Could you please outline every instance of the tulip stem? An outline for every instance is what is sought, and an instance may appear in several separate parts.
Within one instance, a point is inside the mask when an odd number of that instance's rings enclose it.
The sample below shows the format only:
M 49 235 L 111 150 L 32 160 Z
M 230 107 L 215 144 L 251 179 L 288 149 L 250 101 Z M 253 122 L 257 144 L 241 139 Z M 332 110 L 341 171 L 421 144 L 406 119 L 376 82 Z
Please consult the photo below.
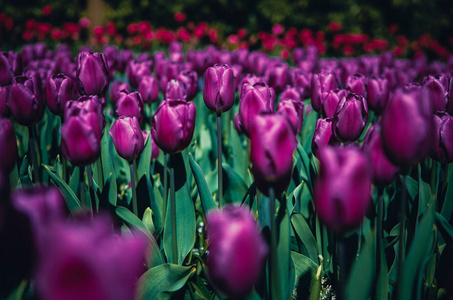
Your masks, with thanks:
M 338 261 L 339 259 L 339 277 L 337 289 L 337 297 L 336 299 L 342 300 L 346 299 L 345 296 L 345 286 L 348 274 L 347 269 L 347 247 L 345 239 L 343 235 L 339 234 L 337 237 Z
M 62 152 L 60 156 L 60 159 L 61 157 L 60 161 L 62 165 L 62 177 L 64 182 L 67 182 L 67 172 L 66 159 Z
M 130 174 L 131 180 L 132 198 L 132 204 L 133 212 L 137 217 L 138 215 L 137 199 L 136 190 L 136 180 L 134 163 L 132 161 L 130 164 Z
M 168 156 L 165 152 L 164 154 L 164 161 L 163 180 L 164 187 L 163 196 L 163 203 L 164 207 L 163 212 L 164 210 L 163 217 L 163 222 L 165 225 L 166 213 L 167 209 L 168 193 L 168 180 L 167 176 L 168 170 Z
M 97 209 L 96 201 L 95 197 L 93 181 L 93 174 L 92 169 L 90 165 L 88 165 L 86 171 L 87 169 L 88 185 L 90 197 L 90 203 L 93 208 L 92 211 L 96 208 Z
M 402 191 L 400 211 L 400 217 L 399 215 L 400 220 L 399 243 L 399 250 L 398 273 L 398 282 L 399 284 L 397 293 L 399 297 L 397 298 L 399 299 L 402 297 L 400 288 L 404 279 L 403 277 L 403 269 L 405 260 L 406 228 L 406 207 L 407 197 L 406 178 L 407 174 L 403 174 L 401 178 L 402 187 Z
M 85 170 L 85 166 L 80 166 L 79 169 L 79 198 L 81 203 L 82 209 L 83 210 L 87 209 L 86 208 L 85 189 L 85 180 L 84 176 Z
M 175 179 L 174 170 L 174 166 L 172 163 L 170 170 L 170 183 L 171 201 L 170 206 L 171 204 L 170 210 L 171 208 L 171 223 L 172 245 L 172 253 L 173 263 L 177 264 L 178 263 L 177 256 L 177 241 L 176 220 L 176 212 L 175 191 Z
M 379 187 L 378 191 L 377 208 L 377 220 L 376 241 L 376 277 L 376 281 L 379 277 L 381 261 L 381 257 L 382 253 L 381 252 L 383 233 L 383 189 Z
M 271 236 L 271 243 L 270 262 L 268 266 L 269 268 L 269 293 L 272 299 L 278 299 L 280 295 L 279 294 L 279 280 L 278 276 L 277 253 L 277 236 L 275 220 L 276 203 L 275 194 L 273 187 L 269 187 L 269 197 L 270 203 L 269 207 Z
M 222 206 L 222 201 L 223 191 L 222 182 L 223 184 L 222 177 L 223 173 L 222 168 L 222 140 L 221 119 L 221 115 L 219 112 L 217 115 L 217 143 L 218 163 L 218 192 L 219 208 L 223 207 Z
M 33 128 L 33 126 L 28 126 L 29 136 L 29 147 L 30 153 L 32 160 L 34 182 L 36 183 L 41 181 L 40 179 L 38 167 L 38 162 L 36 150 L 35 145 L 35 136 Z

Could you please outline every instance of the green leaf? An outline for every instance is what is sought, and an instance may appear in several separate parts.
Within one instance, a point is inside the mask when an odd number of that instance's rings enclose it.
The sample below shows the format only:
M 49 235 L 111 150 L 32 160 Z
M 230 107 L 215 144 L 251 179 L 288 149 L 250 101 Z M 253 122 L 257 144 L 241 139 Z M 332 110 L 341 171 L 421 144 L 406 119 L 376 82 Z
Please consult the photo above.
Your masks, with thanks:
M 56 173 L 52 167 L 47 165 L 43 165 L 44 169 L 58 186 L 59 186 L 65 196 L 65 198 L 69 211 L 73 214 L 81 209 L 81 205 L 80 202 L 77 197 L 74 193 L 73 191 L 60 176 Z
M 245 181 L 246 179 L 247 159 L 247 152 L 242 145 L 241 139 L 237 131 L 234 126 L 234 122 L 230 122 L 230 144 L 232 148 L 232 160 L 233 164 L 232 165 L 237 174 Z
M 137 181 L 138 183 L 142 177 L 143 176 L 150 173 L 151 157 L 152 149 L 151 134 L 148 134 L 148 136 L 145 142 L 145 146 L 143 151 L 140 156 L 138 163 L 137 172 L 138 176 Z
M 445 241 L 452 247 L 453 247 L 453 227 L 443 216 L 443 215 L 436 212 L 436 223 Z
M 310 160 L 305 150 L 299 142 L 297 148 L 297 153 L 298 153 L 301 159 L 302 164 L 303 168 L 302 169 L 301 178 L 308 182 L 311 182 L 310 173 Z
M 171 264 L 164 264 L 151 268 L 139 278 L 137 295 L 136 299 L 144 299 L 142 300 L 155 299 L 161 297 L 166 298 L 171 296 L 163 293 L 172 293 L 182 288 L 190 277 L 195 273 L 196 269 L 192 266 L 182 266 Z
M 278 280 L 280 284 L 280 299 L 288 299 L 292 292 L 295 284 L 288 279 L 291 277 L 290 270 L 290 258 L 291 260 L 290 251 L 290 224 L 289 217 L 287 212 L 286 205 L 282 205 L 278 212 L 277 221 L 281 218 L 279 225 L 279 231 L 277 251 L 278 265 L 279 270 L 278 275 L 279 276 Z
M 244 196 L 247 192 L 247 187 L 244 181 L 229 165 L 224 163 L 222 167 L 226 176 L 224 176 L 224 195 L 225 203 L 234 203 L 241 202 Z
M 117 204 L 118 195 L 117 184 L 116 178 L 114 173 L 111 173 L 109 187 L 109 202 L 114 206 L 118 205 Z
M 313 277 L 312 284 L 310 289 L 310 293 L 309 300 L 319 300 L 321 295 L 321 291 L 322 285 L 321 280 L 322 282 L 322 277 L 323 271 L 322 273 L 323 264 L 321 263 L 318 267 L 316 272 Z
M 294 213 L 291 218 L 291 223 L 298 237 L 299 237 L 307 251 L 308 257 L 314 262 L 318 262 L 318 258 L 317 243 L 315 238 L 309 226 L 306 221 L 300 213 Z
M 191 169 L 197 185 L 202 205 L 203 210 L 205 215 L 212 209 L 218 210 L 217 205 L 214 200 L 206 182 L 204 175 L 199 165 L 195 161 L 189 153 L 189 161 Z
M 441 213 L 444 218 L 448 220 L 450 219 L 453 212 L 453 200 L 452 202 L 453 196 L 453 168 L 453 164 L 450 164 L 449 169 L 448 167 L 449 172 L 447 190 L 445 195 Z
M 312 272 L 313 274 L 315 273 L 318 266 L 313 260 L 306 256 L 302 254 L 292 251 L 291 252 L 291 257 L 295 267 L 295 284 L 299 283 L 299 278 L 308 272 Z
M 146 208 L 143 215 L 142 222 L 148 230 L 149 232 L 154 233 L 155 231 L 155 227 L 152 218 L 152 214 L 153 214 L 152 210 L 148 207 L 149 208 Z
M 418 183 L 416 180 L 409 176 L 405 176 L 406 180 L 406 187 L 410 197 L 414 200 L 418 193 Z

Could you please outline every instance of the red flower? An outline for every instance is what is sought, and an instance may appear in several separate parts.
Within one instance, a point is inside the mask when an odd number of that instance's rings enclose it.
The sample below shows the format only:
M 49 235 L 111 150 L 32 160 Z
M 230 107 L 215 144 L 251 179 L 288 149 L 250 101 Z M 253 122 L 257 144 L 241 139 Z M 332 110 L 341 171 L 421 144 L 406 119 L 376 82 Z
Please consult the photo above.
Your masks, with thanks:
M 243 38 L 247 35 L 247 33 L 246 29 L 242 28 L 240 29 L 238 29 L 237 34 L 238 37 L 242 39 Z
M 182 22 L 186 20 L 186 14 L 182 12 L 176 12 L 174 15 L 174 17 L 175 21 L 180 22 Z
M 52 12 L 52 7 L 49 5 L 45 5 L 42 9 L 42 14 L 43 16 L 47 16 L 51 14 Z
M 280 24 L 275 24 L 274 26 L 273 24 L 272 30 L 273 34 L 278 35 L 282 34 L 284 31 L 284 27 Z
M 342 25 L 341 22 L 332 20 L 328 25 L 328 30 L 332 32 L 336 32 L 341 30 L 342 29 Z
M 178 28 L 177 35 L 178 39 L 182 40 L 183 41 L 190 41 L 190 33 L 184 28 L 180 28 L 179 30 Z

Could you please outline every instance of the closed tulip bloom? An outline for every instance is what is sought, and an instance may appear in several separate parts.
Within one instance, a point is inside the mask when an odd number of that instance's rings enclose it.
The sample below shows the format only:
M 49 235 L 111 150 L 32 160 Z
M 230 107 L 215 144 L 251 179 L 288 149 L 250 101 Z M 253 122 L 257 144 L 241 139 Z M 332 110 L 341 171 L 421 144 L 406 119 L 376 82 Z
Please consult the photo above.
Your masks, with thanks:
M 10 87 L 9 85 L 7 86 L 0 86 L 0 117 L 9 117 L 11 113 L 9 106 L 9 103 Z
M 277 114 L 260 114 L 254 118 L 251 129 L 250 136 L 250 155 L 252 166 L 252 172 L 254 176 L 257 187 L 263 194 L 269 195 L 269 188 L 274 187 L 275 195 L 279 195 L 289 186 L 293 165 L 293 153 L 297 146 L 297 141 L 293 130 L 290 124 L 285 117 Z
M 178 75 L 176 79 L 185 84 L 187 89 L 187 100 L 193 100 L 197 94 L 198 86 L 198 76 L 196 72 L 191 70 L 191 71 L 184 70 L 186 71 L 181 71 Z
M 144 148 L 144 140 L 140 125 L 136 117 L 124 116 L 120 116 L 113 124 L 109 132 L 109 133 L 112 138 L 115 148 L 120 156 L 126 160 L 130 162 L 134 160 L 137 156 L 141 154 Z
M 165 100 L 160 103 L 151 122 L 152 128 L 152 136 L 157 145 L 166 153 L 171 154 L 180 152 L 187 148 L 192 140 L 194 131 L 196 115 L 196 108 L 194 102 L 187 102 L 183 100 Z
M 235 65 L 231 65 L 231 70 L 232 68 L 235 79 L 235 90 L 238 91 L 238 89 L 239 85 L 243 78 L 243 68 L 242 66 L 238 64 L 233 64 Z
M 158 79 L 151 75 L 147 76 L 144 76 L 141 80 L 138 89 L 139 92 L 142 97 L 144 103 L 152 103 L 156 102 L 159 98 L 159 94 Z
M 122 95 L 118 92 L 125 90 L 128 94 L 131 90 L 129 84 L 126 82 L 118 81 L 114 81 L 111 86 L 110 95 L 110 96 L 112 103 L 116 105 L 116 104 L 121 96 Z
M 63 74 L 56 74 L 48 78 L 46 87 L 46 95 L 47 105 L 49 109 L 53 114 L 63 116 L 67 101 L 74 99 L 74 86 L 73 82 L 71 78 Z
M 300 69 L 294 69 L 294 70 L 290 72 L 290 80 L 293 86 L 296 87 L 299 91 L 299 93 L 303 99 L 308 99 L 311 95 L 311 84 L 313 73 L 309 72 L 306 72 Z
M 13 125 L 11 123 L 8 119 L 0 117 L 0 146 L 1 144 L 0 151 L 0 172 L 5 172 L 8 174 L 12 171 L 16 164 L 17 154 L 17 146 L 16 137 Z
M 387 79 L 390 90 L 394 89 L 397 85 L 396 70 L 393 68 L 384 68 L 384 69 L 381 74 L 381 76 Z
M 211 110 L 219 114 L 227 111 L 231 109 L 234 103 L 235 93 L 235 79 L 233 71 L 228 65 L 216 65 L 213 67 L 209 67 L 206 72 L 204 79 L 203 94 L 205 105 Z
M 105 119 L 102 107 L 99 101 L 97 96 L 81 96 L 75 101 L 69 101 L 67 102 L 64 114 L 64 121 L 72 117 L 81 117 L 84 121 L 90 125 L 92 129 L 95 133 L 98 138 L 101 139 L 105 125 Z
M 342 98 L 346 97 L 349 93 L 349 91 L 344 89 L 337 89 L 335 90 L 331 90 L 324 98 L 322 104 L 322 110 L 321 110 L 323 117 L 328 118 L 333 118 L 334 115 L 337 108 L 338 104 Z
M 104 54 L 95 52 L 82 51 L 78 55 L 76 61 L 76 70 L 77 86 L 78 90 L 81 95 L 97 95 L 100 97 L 105 97 L 108 89 L 110 77 L 108 66 Z
M 370 204 L 371 180 L 371 168 L 368 160 L 365 154 L 361 152 L 358 148 L 350 146 L 345 148 L 323 147 L 320 151 L 319 159 L 320 165 L 319 178 L 316 180 L 314 188 L 314 197 L 317 213 L 320 219 L 325 225 L 334 230 L 342 232 L 352 230 L 360 225 Z
M 432 103 L 434 111 L 446 111 L 447 104 L 448 100 L 448 77 L 441 75 L 433 76 L 429 75 L 423 79 L 422 97 L 427 98 Z
M 275 94 L 274 89 L 268 86 L 264 83 L 256 83 L 252 85 L 245 83 L 241 92 L 241 97 L 239 105 L 239 113 L 235 117 L 235 121 L 234 119 L 236 129 L 240 129 L 240 131 L 248 137 L 249 137 L 250 132 L 253 120 L 259 113 L 264 112 L 274 113 Z
M 41 91 L 41 86 L 36 84 L 33 78 L 22 76 L 15 76 L 13 80 L 10 91 L 9 106 L 13 115 L 15 120 L 20 124 L 24 126 L 31 126 L 37 123 L 42 119 L 44 113 L 45 103 L 40 99 Z
M 279 63 L 274 66 L 274 67 L 267 69 L 265 77 L 268 85 L 274 88 L 277 92 L 281 92 L 285 87 L 288 81 L 289 74 L 289 68 L 288 64 L 284 63 Z
M 119 56 L 119 51 L 116 45 L 105 45 L 103 51 L 107 64 L 108 64 L 108 68 L 110 72 L 111 78 L 113 75 L 113 74 L 117 68 L 117 59 Z
M 293 130 L 296 135 L 300 132 L 303 123 L 304 109 L 304 102 L 291 99 L 285 99 L 279 102 L 278 107 L 277 114 L 280 114 L 287 118 Z
M 299 94 L 299 89 L 295 87 L 292 87 L 288 85 L 283 91 L 280 95 L 280 99 L 282 100 L 287 99 L 291 99 L 297 101 L 302 101 L 303 99 L 301 96 L 300 92 Z
M 367 82 L 367 96 L 368 106 L 374 111 L 380 115 L 388 103 L 390 91 L 390 87 L 387 79 L 383 77 L 376 77 L 372 76 L 374 77 L 369 78 Z
M 352 94 L 352 93 L 342 98 L 338 104 L 333 119 L 332 126 L 332 130 L 335 136 L 340 140 L 344 142 L 351 142 L 357 140 L 364 130 L 368 116 L 368 110 L 366 101 L 364 97 L 356 94 Z
M 207 265 L 208 277 L 211 283 L 220 291 L 226 295 L 232 297 L 243 297 L 248 295 L 252 291 L 255 284 L 259 278 L 269 251 L 267 245 L 262 236 L 254 218 L 248 210 L 242 207 L 230 205 L 225 207 L 220 211 L 211 211 L 206 218 L 206 222 L 209 245 L 209 251 L 207 261 Z
M 397 89 L 392 95 L 387 106 L 382 115 L 381 121 L 382 137 L 385 151 L 392 162 L 403 169 L 414 165 L 421 161 L 430 152 L 431 142 L 433 136 L 432 111 L 431 103 L 422 99 L 420 88 L 414 86 Z
M 264 79 L 261 77 L 257 76 L 254 74 L 246 74 L 239 84 L 238 88 L 239 96 L 241 96 L 243 90 L 243 86 L 247 83 L 253 86 L 256 83 L 264 83 Z
M 366 97 L 367 96 L 367 92 L 366 88 L 367 78 L 362 74 L 357 73 L 357 74 L 348 76 L 345 83 L 345 88 L 353 93 Z
M 381 129 L 379 125 L 375 124 L 369 128 L 367 133 L 364 139 L 363 146 L 363 151 L 368 155 L 371 162 L 372 168 L 372 172 L 373 184 L 379 188 L 383 188 L 388 185 L 392 183 L 396 178 L 400 170 L 397 166 L 396 166 L 388 159 L 383 147 L 381 133 Z
M 328 145 L 333 146 L 340 144 L 338 140 L 332 132 L 332 118 L 325 118 L 323 119 L 318 119 L 316 123 L 314 132 L 311 146 L 313 155 L 319 159 L 320 150 Z
M 14 75 L 15 76 L 21 75 L 22 73 L 23 68 L 22 61 L 22 56 L 20 52 L 9 51 L 8 54 L 8 58 L 9 64 Z
M 127 65 L 126 70 L 126 74 L 132 87 L 137 88 L 138 88 L 140 81 L 143 76 L 148 76 L 152 74 L 153 61 L 143 61 L 131 60 Z
M 330 91 L 338 88 L 337 81 L 333 73 L 321 73 L 317 74 L 314 74 L 312 78 L 311 85 L 311 103 L 313 108 L 317 113 L 321 112 L 322 102 L 324 98 Z
M 122 49 L 121 51 L 120 49 L 119 55 L 117 59 L 117 70 L 120 72 L 124 72 L 126 67 L 129 62 L 129 61 L 133 60 L 134 56 L 133 51 L 129 49 Z
M 446 164 L 453 162 L 453 116 L 451 116 L 446 113 L 438 113 L 433 115 L 434 123 L 434 142 L 433 147 L 431 153 L 431 157 L 437 161 Z
M 448 100 L 446 108 L 446 111 L 449 113 L 447 114 L 453 115 L 453 81 L 450 77 L 448 84 Z
M 0 85 L 4 86 L 5 85 L 9 85 L 14 75 L 8 59 L 7 52 L 1 52 L 0 55 Z
M 119 92 L 120 96 L 116 104 L 116 109 L 115 111 L 118 116 L 135 116 L 140 124 L 144 117 L 143 101 L 139 92 L 128 93 L 124 90 Z
M 187 96 L 187 88 L 185 84 L 185 83 L 175 79 L 171 79 L 173 80 L 168 81 L 165 92 L 165 99 L 182 100 L 186 100 Z

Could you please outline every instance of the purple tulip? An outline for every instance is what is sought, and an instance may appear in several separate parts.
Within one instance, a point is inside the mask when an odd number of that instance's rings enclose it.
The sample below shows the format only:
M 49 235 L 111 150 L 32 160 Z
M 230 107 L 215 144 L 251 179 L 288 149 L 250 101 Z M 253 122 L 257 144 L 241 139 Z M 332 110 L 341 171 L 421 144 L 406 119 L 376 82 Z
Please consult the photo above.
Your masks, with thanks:
M 235 79 L 233 71 L 228 65 L 216 65 L 207 69 L 204 79 L 203 96 L 205 104 L 210 110 L 214 111 L 218 114 L 225 112 L 231 109 L 234 103 L 235 93 Z
M 453 115 L 453 79 L 451 78 L 449 79 L 448 88 L 448 100 L 446 110 L 449 113 L 447 114 Z
M 140 128 L 140 124 L 135 116 L 120 116 L 113 124 L 109 132 L 109 133 L 112 138 L 115 148 L 120 156 L 124 159 L 130 162 L 134 160 L 138 156 L 141 154 L 144 148 L 144 141 L 142 132 Z
M 341 71 L 341 83 L 346 83 L 347 85 L 347 81 L 349 76 L 353 76 L 353 74 L 356 74 L 358 70 L 358 64 L 356 59 L 346 58 L 342 58 L 339 64 L 339 67 Z
M 364 97 L 356 94 L 351 93 L 341 99 L 337 106 L 333 119 L 332 126 L 332 130 L 335 136 L 340 140 L 344 142 L 351 142 L 357 140 L 364 130 L 368 116 L 368 110 L 366 101 Z
M 446 113 L 438 113 L 433 115 L 434 125 L 434 141 L 432 150 L 430 156 L 437 161 L 446 164 L 453 162 L 453 116 L 451 116 Z
M 235 91 L 238 91 L 239 84 L 240 84 L 243 78 L 243 68 L 241 65 L 237 64 L 233 64 L 232 66 L 231 64 L 231 70 L 232 68 L 235 79 Z
M 21 75 L 22 73 L 23 68 L 22 61 L 22 57 L 21 53 L 12 51 L 9 51 L 8 54 L 8 58 L 9 64 L 14 75 L 15 76 Z
M 333 146 L 340 144 L 340 143 L 332 132 L 332 118 L 327 118 L 323 119 L 318 119 L 316 123 L 313 137 L 311 146 L 313 155 L 319 159 L 320 155 L 319 156 L 320 150 L 328 145 Z
M 235 121 L 234 119 L 236 129 L 244 134 L 249 138 L 250 131 L 252 126 L 253 120 L 259 113 L 263 112 L 267 112 L 274 113 L 275 94 L 274 89 L 268 86 L 264 83 L 256 83 L 252 85 L 247 83 L 245 83 L 241 92 L 241 97 L 239 105 L 239 113 L 235 117 Z
M 16 137 L 13 125 L 11 123 L 8 119 L 0 117 L 0 146 L 1 144 L 0 151 L 0 172 L 5 172 L 8 174 L 12 171 L 16 164 L 17 154 L 17 146 Z
M 348 76 L 345 83 L 345 88 L 353 93 L 366 97 L 367 93 L 366 87 L 367 83 L 367 80 L 365 76 L 361 74 L 357 73 L 358 74 Z
M 114 81 L 111 86 L 110 95 L 110 96 L 112 103 L 116 105 L 116 104 L 121 96 L 120 91 L 124 91 L 128 93 L 131 91 L 129 84 L 126 82 L 118 81 Z
M 393 93 L 383 114 L 381 119 L 382 137 L 385 151 L 391 161 L 403 169 L 416 164 L 424 158 L 429 153 L 431 145 L 431 138 L 433 137 L 432 110 L 431 103 L 422 98 L 420 88 L 415 86 L 396 89 Z
M 103 112 L 102 107 L 97 96 L 82 96 L 76 100 L 78 101 L 69 101 L 67 102 L 64 114 L 64 121 L 72 117 L 81 117 L 84 121 L 89 124 L 96 135 L 101 140 L 106 121 Z
M 387 104 L 389 99 L 390 89 L 387 78 L 381 77 L 376 77 L 372 76 L 374 77 L 369 78 L 367 82 L 367 94 L 368 106 L 374 111 L 379 114 L 381 114 Z
M 47 81 L 46 96 L 47 105 L 49 109 L 53 114 L 63 116 L 67 101 L 74 99 L 74 86 L 73 82 L 71 78 L 63 74 L 58 74 L 50 76 Z
M 151 133 L 157 145 L 166 153 L 171 154 L 180 152 L 189 146 L 193 136 L 196 116 L 196 108 L 194 103 L 181 100 L 164 100 L 159 105 L 151 121 L 152 129 Z
M 431 101 L 434 111 L 446 111 L 446 108 L 448 100 L 448 77 L 441 75 L 434 76 L 430 75 L 423 79 L 422 97 L 427 98 L 427 101 Z
M 338 88 L 337 81 L 333 73 L 320 73 L 318 74 L 314 74 L 312 78 L 311 85 L 311 103 L 314 110 L 319 113 L 321 112 L 322 102 L 324 98 L 330 91 Z
M 346 97 L 349 93 L 349 91 L 344 89 L 337 89 L 335 90 L 331 90 L 324 98 L 322 102 L 321 112 L 322 112 L 323 117 L 328 118 L 333 118 L 338 105 L 338 104 L 342 98 Z
M 113 73 L 117 70 L 117 59 L 119 56 L 119 51 L 116 45 L 106 45 L 103 52 L 105 56 L 105 59 L 108 65 L 108 68 L 110 72 L 110 77 L 113 77 Z
M 293 153 L 297 146 L 297 141 L 292 127 L 285 117 L 277 114 L 260 114 L 253 119 L 250 134 L 250 157 L 252 165 L 252 172 L 254 176 L 257 187 L 263 194 L 269 195 L 269 188 L 273 186 L 275 195 L 279 195 L 289 186 L 293 165 Z
M 139 92 L 128 93 L 124 90 L 119 92 L 120 96 L 116 104 L 116 109 L 115 111 L 118 116 L 133 116 L 137 118 L 140 124 L 144 117 L 144 112 L 143 101 L 141 96 Z
M 109 69 L 104 54 L 84 51 L 79 53 L 76 60 L 76 70 L 77 86 L 78 90 L 81 95 L 97 95 L 100 97 L 105 97 L 109 84 Z
M 9 105 L 10 85 L 6 86 L 0 86 L 0 117 L 9 117 L 11 113 L 9 106 Z
M 367 157 L 356 147 L 351 146 L 344 148 L 323 147 L 320 151 L 319 157 L 320 165 L 319 178 L 316 180 L 314 188 L 314 197 L 317 213 L 321 221 L 330 228 L 336 231 L 346 231 L 355 229 L 361 223 L 370 203 L 371 181 L 371 169 Z
M 166 59 L 166 55 L 164 51 L 157 51 L 153 52 L 153 58 L 156 63 L 158 60 L 162 60 Z
M 152 71 L 153 63 L 152 61 L 142 61 L 142 62 L 135 60 L 131 60 L 127 65 L 126 70 L 126 74 L 132 87 L 137 88 L 138 88 L 140 81 L 142 77 L 152 75 Z
M 389 88 L 391 90 L 393 90 L 397 85 L 396 70 L 392 68 L 384 68 L 384 69 L 380 75 L 386 79 L 387 79 Z
M 300 69 L 293 69 L 290 73 L 290 80 L 293 86 L 297 88 L 299 91 L 299 93 L 303 99 L 307 99 L 311 94 L 311 83 L 313 75 L 313 73 L 309 72 L 305 72 Z
M 171 79 L 173 80 L 168 81 L 165 91 L 165 95 L 164 95 L 166 100 L 186 100 L 187 96 L 187 89 L 186 84 L 176 79 Z
M 270 68 L 267 69 L 265 75 L 266 81 L 268 85 L 274 88 L 277 92 L 281 92 L 285 87 L 288 81 L 289 66 L 285 63 L 277 63 L 274 67 Z
M 187 88 L 187 100 L 193 100 L 197 94 L 198 86 L 198 76 L 196 72 L 194 71 L 189 71 L 185 70 L 187 71 L 181 71 L 178 75 L 176 79 L 185 84 Z
M 238 49 L 233 51 L 233 58 L 232 56 L 233 63 L 241 65 L 244 69 L 246 67 L 249 50 L 244 48 L 240 49 Z
M 259 278 L 269 251 L 266 243 L 261 235 L 258 227 L 251 213 L 246 208 L 230 205 L 225 207 L 220 211 L 211 211 L 206 218 L 208 239 L 209 241 L 209 252 L 207 262 L 208 277 L 211 283 L 224 294 L 233 297 L 243 297 L 250 293 Z
M 5 85 L 9 85 L 14 75 L 13 71 L 11 67 L 8 59 L 7 52 L 1 52 L 0 55 L 0 85 L 4 86 Z
M 138 89 L 139 92 L 142 97 L 144 103 L 153 103 L 157 101 L 159 97 L 159 92 L 158 81 L 154 76 L 150 75 L 151 76 L 144 76 L 141 80 Z
M 292 87 L 288 85 L 283 91 L 280 95 L 280 99 L 282 100 L 287 99 L 291 99 L 297 101 L 302 101 L 303 99 L 301 96 L 300 92 L 299 94 L 299 89 L 295 87 Z
M 381 67 L 393 67 L 395 58 L 394 57 L 393 53 L 389 51 L 388 51 L 381 53 L 380 58 L 380 63 Z
M 123 73 L 124 72 L 129 61 L 133 60 L 134 56 L 133 51 L 129 49 L 122 49 L 121 51 L 120 49 L 119 55 L 117 59 L 117 69 L 118 71 Z
M 156 160 L 158 157 L 160 152 L 159 148 L 156 144 L 153 137 L 152 136 L 150 131 L 142 131 L 143 135 L 143 138 L 145 142 L 145 144 L 148 137 L 148 136 L 150 137 L 150 141 L 152 144 L 151 156 L 151 160 Z
M 246 74 L 239 84 L 238 88 L 239 96 L 242 96 L 243 86 L 247 83 L 251 85 L 253 85 L 256 83 L 264 83 L 264 79 L 261 77 L 257 76 L 253 74 Z
M 392 163 L 387 157 L 384 151 L 381 134 L 381 130 L 380 126 L 376 124 L 370 127 L 364 139 L 363 144 L 363 151 L 368 155 L 371 162 L 372 168 L 372 172 L 373 184 L 379 188 L 383 188 L 393 182 L 396 178 L 399 172 L 399 168 Z
M 278 105 L 277 114 L 283 115 L 289 122 L 293 130 L 296 135 L 300 132 L 303 123 L 304 109 L 304 102 L 291 99 L 283 99 Z
M 40 98 L 41 92 L 41 86 L 36 83 L 35 79 L 24 76 L 17 76 L 13 78 L 13 83 L 10 90 L 9 106 L 16 121 L 23 126 L 31 126 L 39 122 L 42 118 L 44 114 L 45 104 Z

